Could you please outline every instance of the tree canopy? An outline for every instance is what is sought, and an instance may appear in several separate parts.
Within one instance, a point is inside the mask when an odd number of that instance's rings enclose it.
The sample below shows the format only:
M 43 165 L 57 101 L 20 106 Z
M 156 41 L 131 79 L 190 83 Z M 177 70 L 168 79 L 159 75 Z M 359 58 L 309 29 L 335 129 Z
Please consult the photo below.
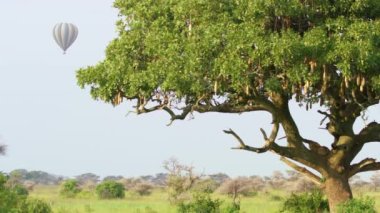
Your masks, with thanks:
M 140 100 L 139 106 L 149 101 L 160 101 L 166 94 L 172 103 L 179 102 L 194 105 L 214 101 L 221 102 L 216 96 L 224 97 L 223 102 L 232 105 L 248 105 L 245 100 L 258 94 L 266 98 L 271 91 L 280 91 L 295 95 L 296 100 L 309 105 L 319 100 L 325 105 L 329 105 L 329 88 L 338 89 L 342 99 L 367 105 L 377 101 L 380 88 L 380 77 L 378 72 L 380 65 L 380 23 L 377 18 L 380 14 L 380 4 L 377 0 L 347 1 L 301 1 L 297 0 L 267 1 L 214 1 L 198 0 L 186 1 L 158 0 L 135 1 L 117 0 L 114 5 L 120 10 L 121 17 L 118 24 L 119 37 L 110 43 L 107 49 L 107 58 L 97 65 L 78 71 L 78 81 L 81 86 L 90 85 L 92 97 L 116 104 L 124 98 Z
M 225 130 L 241 143 L 238 148 L 259 153 L 270 150 L 283 157 L 284 162 L 318 182 L 324 184 L 322 179 L 326 178 L 326 185 L 342 185 L 341 198 L 333 198 L 334 193 L 330 191 L 330 206 L 353 196 L 348 185 L 348 178 L 359 172 L 380 169 L 380 164 L 370 157 L 356 164 L 350 164 L 366 142 L 380 141 L 380 124 L 372 121 L 356 135 L 353 130 L 353 123 L 368 107 L 380 103 L 380 0 L 217 0 L 116 0 L 114 4 L 120 11 L 120 18 L 117 23 L 118 35 L 107 47 L 105 59 L 96 65 L 81 69 L 77 73 L 78 83 L 82 88 L 89 86 L 93 97 L 115 105 L 119 104 L 124 100 L 133 100 L 138 114 L 161 110 L 168 112 L 172 121 L 185 118 L 191 112 L 201 112 L 241 113 L 255 111 L 267 111 L 273 116 L 273 129 L 269 136 L 262 130 L 266 142 L 264 147 L 258 148 L 248 146 L 233 130 Z M 288 103 L 292 99 L 307 109 L 318 103 L 328 111 L 319 111 L 327 122 L 326 129 L 335 138 L 330 149 L 302 137 L 290 113 Z M 280 125 L 284 129 L 288 146 L 280 146 L 275 142 Z M 291 161 L 303 164 L 320 172 L 322 178 Z

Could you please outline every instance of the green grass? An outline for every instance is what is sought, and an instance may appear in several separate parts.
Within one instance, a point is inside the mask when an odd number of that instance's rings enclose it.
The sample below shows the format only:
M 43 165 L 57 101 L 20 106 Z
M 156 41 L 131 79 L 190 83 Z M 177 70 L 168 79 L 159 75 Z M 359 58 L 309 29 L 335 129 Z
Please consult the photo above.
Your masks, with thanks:
M 148 209 L 154 210 L 157 212 L 162 212 L 173 213 L 177 210 L 167 202 L 166 195 L 158 190 L 151 195 L 142 197 L 128 193 L 124 199 L 106 200 L 101 200 L 92 194 L 81 195 L 76 198 L 64 198 L 59 196 L 59 188 L 55 186 L 37 186 L 34 191 L 30 193 L 30 196 L 42 199 L 49 202 L 53 208 L 54 212 L 61 213 L 85 213 L 89 212 L 98 213 L 110 213 L 108 212 L 117 213 L 142 213 L 149 212 Z
M 73 199 L 63 198 L 59 196 L 59 187 L 55 186 L 37 186 L 30 194 L 31 197 L 42 199 L 50 203 L 55 213 L 139 213 L 176 213 L 176 206 L 170 205 L 167 199 L 167 194 L 161 190 L 156 190 L 149 196 L 143 196 L 143 197 L 133 194 L 127 192 L 125 199 L 113 200 L 99 200 L 94 194 L 88 193 L 83 193 L 78 197 Z M 279 191 L 272 191 L 268 193 L 260 193 L 253 197 L 243 197 L 241 200 L 241 213 L 262 213 L 260 212 L 271 213 L 277 212 L 281 207 L 283 200 L 288 196 L 285 192 Z M 373 197 L 376 201 L 380 201 L 380 192 L 369 192 L 367 193 L 354 193 L 355 196 L 359 196 L 363 195 Z M 228 197 L 220 195 L 213 195 L 217 198 L 224 200 L 225 204 L 232 201 Z M 376 202 L 376 207 L 380 213 L 380 202 Z
M 108 212 L 117 213 L 154 213 L 150 210 L 153 210 L 158 213 L 176 213 L 176 206 L 170 205 L 167 199 L 167 195 L 164 191 L 156 190 L 149 196 L 143 196 L 143 197 L 133 194 L 127 192 L 125 199 L 113 200 L 100 200 L 94 195 L 89 193 L 80 195 L 79 197 L 73 199 L 65 198 L 59 196 L 59 188 L 56 186 L 37 186 L 30 194 L 31 197 L 42 199 L 50 203 L 54 211 L 58 213 L 110 213 Z M 241 201 L 241 212 L 251 213 L 252 212 L 267 212 L 269 213 L 278 211 L 281 205 L 281 200 L 275 200 L 272 196 L 277 195 L 283 196 L 280 192 L 269 195 L 263 194 L 250 198 L 243 198 Z M 231 201 L 228 197 L 219 195 L 215 195 L 215 197 L 225 201 L 223 202 L 226 204 Z

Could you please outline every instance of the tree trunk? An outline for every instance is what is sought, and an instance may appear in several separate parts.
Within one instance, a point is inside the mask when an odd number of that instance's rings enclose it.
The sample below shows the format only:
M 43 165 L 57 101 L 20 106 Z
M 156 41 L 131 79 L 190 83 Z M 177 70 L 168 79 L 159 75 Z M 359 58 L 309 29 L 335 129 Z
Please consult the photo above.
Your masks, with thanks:
M 330 213 L 336 213 L 338 210 L 338 205 L 343 203 L 351 199 L 352 199 L 352 192 L 347 177 L 330 177 L 326 179 L 325 186 L 325 192 L 329 202 Z

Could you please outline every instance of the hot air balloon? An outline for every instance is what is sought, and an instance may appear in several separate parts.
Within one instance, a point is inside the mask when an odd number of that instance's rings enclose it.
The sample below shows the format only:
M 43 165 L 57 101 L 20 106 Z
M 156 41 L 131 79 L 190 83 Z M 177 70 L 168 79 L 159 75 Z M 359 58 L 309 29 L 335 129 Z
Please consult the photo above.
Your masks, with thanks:
M 78 34 L 78 29 L 74 24 L 68 23 L 59 23 L 55 25 L 53 31 L 53 35 L 54 39 L 64 52 L 65 55 L 67 49 L 71 46 L 76 39 Z

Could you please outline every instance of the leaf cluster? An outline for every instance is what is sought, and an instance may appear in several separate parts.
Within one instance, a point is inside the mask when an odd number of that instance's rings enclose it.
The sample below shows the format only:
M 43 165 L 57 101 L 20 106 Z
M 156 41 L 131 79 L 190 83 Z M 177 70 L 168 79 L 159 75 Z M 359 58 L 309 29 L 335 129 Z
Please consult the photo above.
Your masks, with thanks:
M 167 98 L 176 103 L 195 104 L 200 100 L 209 101 L 216 95 L 230 102 L 239 102 L 239 98 L 249 99 L 259 96 L 270 98 L 272 92 L 287 94 L 290 98 L 295 97 L 298 102 L 314 103 L 318 101 L 323 105 L 329 105 L 324 101 L 331 97 L 331 93 L 337 93 L 347 101 L 364 103 L 379 99 L 380 89 L 380 3 L 376 0 L 262 0 L 247 1 L 243 0 L 223 1 L 193 0 L 116 0 L 114 6 L 120 10 L 117 26 L 119 34 L 108 46 L 106 52 L 106 59 L 96 65 L 80 69 L 77 74 L 78 84 L 82 87 L 90 86 L 92 97 L 117 105 L 124 99 L 150 100 Z

